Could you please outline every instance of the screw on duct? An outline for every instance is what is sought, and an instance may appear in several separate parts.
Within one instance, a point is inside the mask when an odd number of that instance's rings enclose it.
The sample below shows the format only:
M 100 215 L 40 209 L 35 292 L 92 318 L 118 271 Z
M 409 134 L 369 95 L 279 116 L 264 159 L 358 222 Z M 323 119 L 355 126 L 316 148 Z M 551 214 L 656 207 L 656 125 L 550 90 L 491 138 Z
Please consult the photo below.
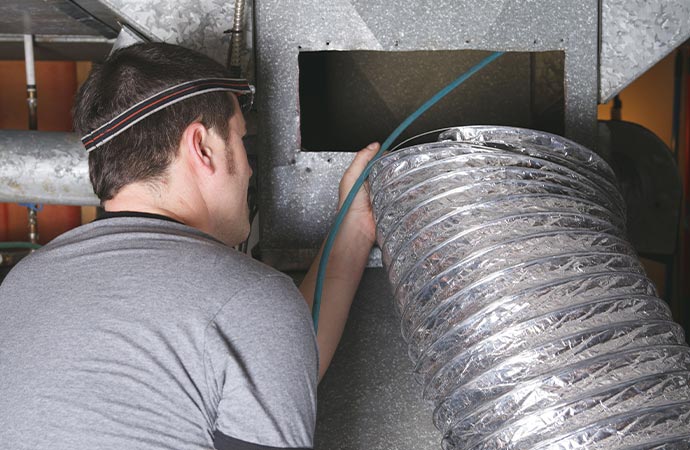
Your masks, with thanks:
M 435 403 L 434 423 L 443 434 L 443 449 L 502 450 L 690 449 L 690 354 L 681 327 L 672 321 L 668 306 L 660 300 L 630 244 L 625 240 L 624 205 L 612 170 L 598 155 L 568 139 L 542 132 L 508 127 L 472 126 L 451 129 L 441 135 L 438 142 L 410 147 L 382 157 L 373 167 L 370 177 L 370 190 L 377 227 L 377 238 L 402 320 L 402 335 L 407 340 L 417 379 L 424 387 L 424 398 Z

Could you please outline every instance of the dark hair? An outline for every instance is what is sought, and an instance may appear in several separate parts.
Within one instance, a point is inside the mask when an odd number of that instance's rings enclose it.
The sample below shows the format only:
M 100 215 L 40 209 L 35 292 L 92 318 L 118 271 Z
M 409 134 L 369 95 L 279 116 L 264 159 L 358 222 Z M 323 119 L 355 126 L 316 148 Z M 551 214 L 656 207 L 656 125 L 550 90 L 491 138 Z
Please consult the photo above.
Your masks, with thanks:
M 189 124 L 198 121 L 208 128 L 212 128 L 221 136 L 228 136 L 228 121 L 233 112 L 233 103 L 226 92 L 212 92 L 189 98 L 165 108 L 149 116 L 96 149 L 89 154 L 89 172 L 94 191 L 102 202 L 113 198 L 121 188 L 132 182 L 161 180 L 177 153 L 182 133 Z M 196 79 L 230 77 L 222 65 L 199 53 L 182 47 L 163 43 L 144 43 L 117 50 L 101 64 L 95 67 L 77 93 L 73 113 L 75 130 L 81 137 L 135 104 L 165 89 L 184 82 Z

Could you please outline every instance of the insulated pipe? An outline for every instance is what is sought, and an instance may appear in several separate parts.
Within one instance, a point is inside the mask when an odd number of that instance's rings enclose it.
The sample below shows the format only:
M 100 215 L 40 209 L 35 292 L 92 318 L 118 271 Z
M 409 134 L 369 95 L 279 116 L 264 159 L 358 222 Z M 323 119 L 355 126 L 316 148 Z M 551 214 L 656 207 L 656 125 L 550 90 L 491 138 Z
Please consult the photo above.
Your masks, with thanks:
M 88 157 L 78 137 L 74 133 L 29 131 L 1 130 L 0 135 L 0 202 L 15 202 L 72 205 L 99 205 L 98 199 L 95 195 L 89 181 L 88 170 Z
M 374 165 L 370 178 L 372 204 L 377 224 L 377 238 L 402 320 L 402 333 L 408 344 L 417 380 L 424 385 L 424 398 L 435 403 L 434 424 L 443 432 L 443 448 L 480 450 L 619 449 L 685 448 L 690 438 L 690 353 L 680 327 L 672 321 L 669 308 L 658 296 L 625 236 L 624 209 L 613 172 L 598 155 L 564 138 L 537 131 L 498 127 L 460 127 L 441 134 L 440 142 L 412 147 L 388 155 Z

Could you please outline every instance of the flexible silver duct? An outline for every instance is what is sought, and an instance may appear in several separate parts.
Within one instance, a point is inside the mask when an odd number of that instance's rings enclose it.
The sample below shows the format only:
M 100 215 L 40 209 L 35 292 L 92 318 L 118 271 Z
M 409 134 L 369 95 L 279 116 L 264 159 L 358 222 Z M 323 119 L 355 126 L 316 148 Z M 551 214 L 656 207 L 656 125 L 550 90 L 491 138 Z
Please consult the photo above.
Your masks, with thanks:
M 611 170 L 596 154 L 566 139 L 537 131 L 498 127 L 461 127 L 445 132 L 437 143 L 415 146 L 387 155 L 375 165 L 370 176 L 371 194 L 377 226 L 377 238 L 402 320 L 402 333 L 408 344 L 417 379 L 424 385 L 424 397 L 435 403 L 434 424 L 443 432 L 443 448 L 483 450 L 600 449 L 690 449 L 690 353 L 680 327 L 672 321 L 668 306 L 659 299 L 630 245 L 625 240 L 624 207 Z

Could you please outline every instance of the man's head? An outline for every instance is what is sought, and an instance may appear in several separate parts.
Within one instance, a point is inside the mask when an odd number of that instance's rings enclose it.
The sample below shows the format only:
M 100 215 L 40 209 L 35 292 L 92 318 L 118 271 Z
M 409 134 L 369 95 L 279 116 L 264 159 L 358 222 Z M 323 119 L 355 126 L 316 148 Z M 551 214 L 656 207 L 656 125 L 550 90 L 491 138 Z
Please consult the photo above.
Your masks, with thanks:
M 90 178 L 96 194 L 107 209 L 118 210 L 126 209 L 168 213 L 231 244 L 246 234 L 246 185 L 251 174 L 241 140 L 245 124 L 237 100 L 227 92 L 207 92 L 169 105 L 142 120 L 89 153 Z M 150 43 L 131 46 L 115 52 L 101 65 L 95 68 L 78 92 L 74 109 L 74 126 L 77 133 L 85 135 L 134 105 L 168 88 L 193 80 L 212 78 L 228 78 L 228 74 L 222 65 L 199 53 L 177 46 L 160 43 Z
M 74 108 L 74 129 L 80 135 L 85 135 L 133 105 L 166 88 L 194 79 L 229 76 L 223 66 L 203 55 L 181 47 L 162 43 L 149 43 L 130 46 L 115 52 L 101 65 L 95 67 L 78 92 Z M 187 125 L 197 120 L 209 128 L 214 128 L 222 136 L 227 135 L 228 121 L 233 112 L 233 104 L 225 92 L 213 92 L 191 98 L 170 106 L 148 117 L 89 154 L 90 178 L 96 194 L 102 202 L 109 200 L 125 185 L 138 181 L 158 181 L 164 174 L 176 154 L 181 135 Z

